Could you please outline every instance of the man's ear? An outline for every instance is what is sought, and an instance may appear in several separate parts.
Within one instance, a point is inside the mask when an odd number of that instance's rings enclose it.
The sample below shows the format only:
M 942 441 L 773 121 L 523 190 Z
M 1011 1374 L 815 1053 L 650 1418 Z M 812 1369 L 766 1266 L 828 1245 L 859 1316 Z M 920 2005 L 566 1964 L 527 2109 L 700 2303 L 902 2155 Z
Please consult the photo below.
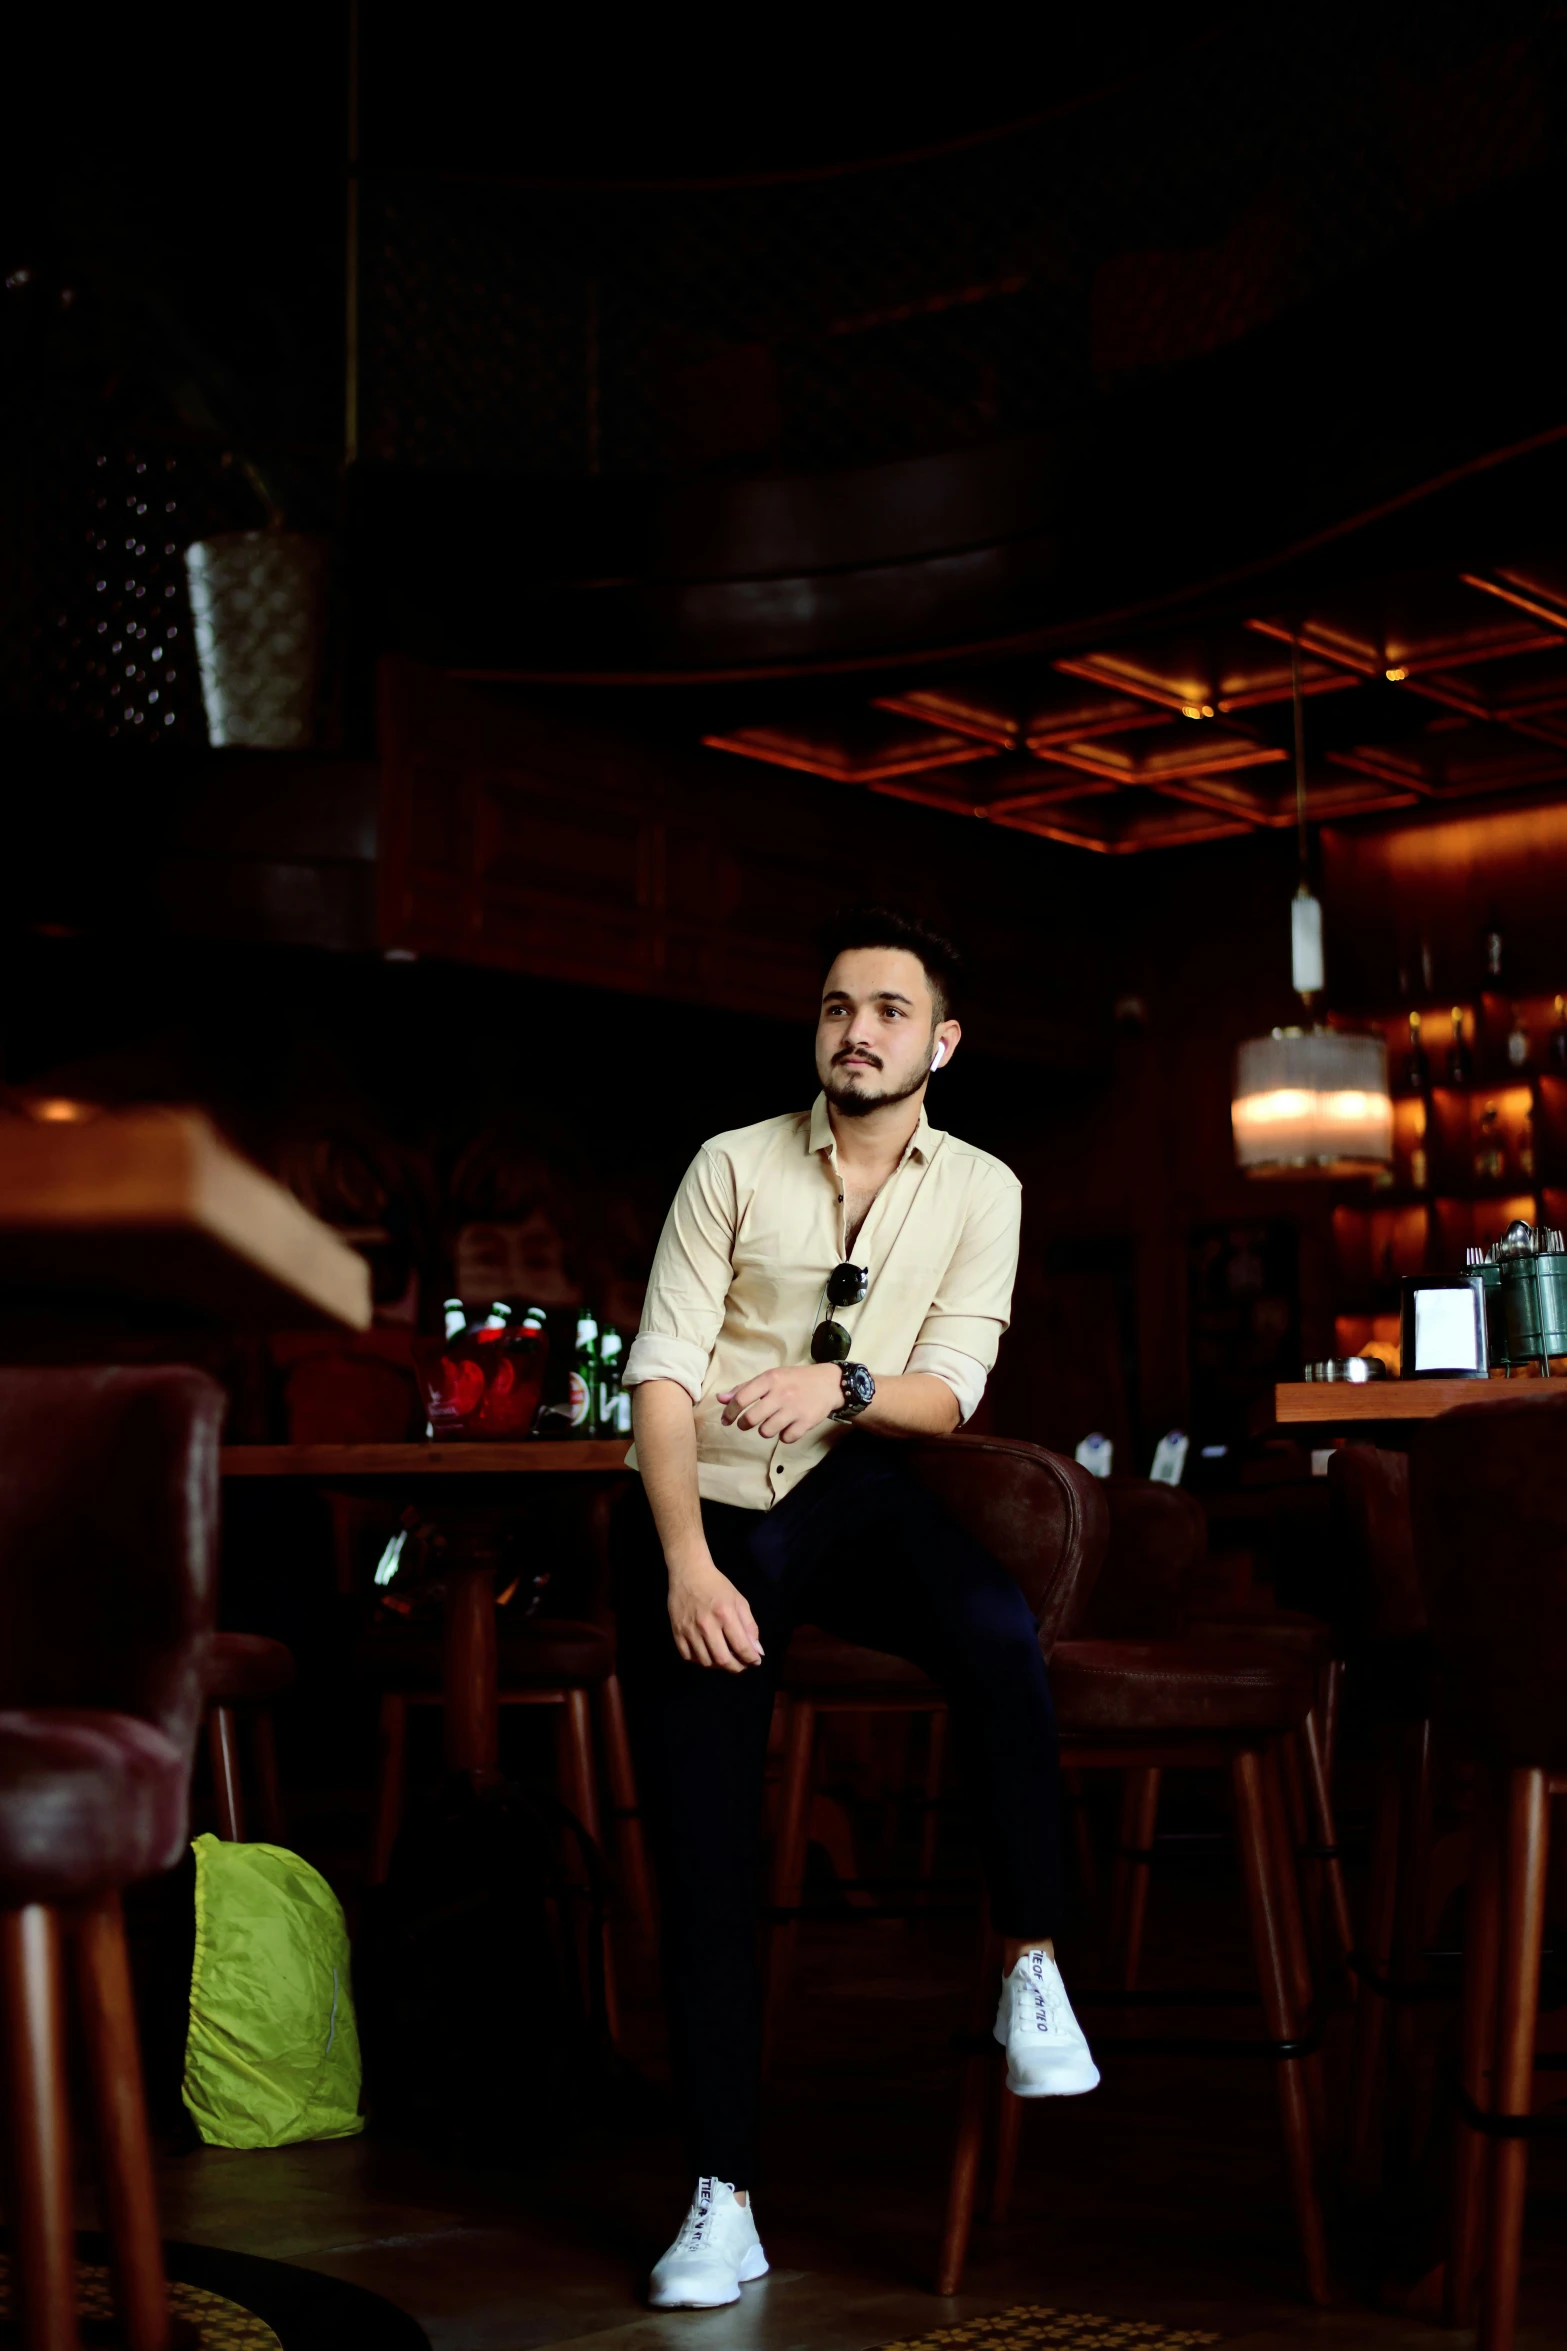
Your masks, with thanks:
M 932 1035 L 931 1058 L 930 1067 L 932 1071 L 949 1066 L 961 1039 L 961 1027 L 957 1020 L 949 1018 L 937 1023 Z

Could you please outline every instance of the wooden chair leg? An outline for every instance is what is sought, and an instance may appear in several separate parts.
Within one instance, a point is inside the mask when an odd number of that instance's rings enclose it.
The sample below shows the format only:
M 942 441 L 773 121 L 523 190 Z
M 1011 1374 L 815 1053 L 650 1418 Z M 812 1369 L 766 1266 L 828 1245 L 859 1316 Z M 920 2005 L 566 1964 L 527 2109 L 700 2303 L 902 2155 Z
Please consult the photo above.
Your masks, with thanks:
M 1272 1849 L 1285 1956 L 1296 2015 L 1304 2031 L 1313 2013 L 1313 1979 L 1298 1877 L 1298 1861 L 1284 1797 L 1281 1757 L 1288 1744 L 1262 1757 L 1263 1791 L 1272 1834 Z M 1315 2051 L 1292 2062 L 1304 2085 L 1318 2159 L 1325 2155 L 1327 2140 L 1326 2094 L 1320 2052 Z
M 986 2045 L 991 2019 L 999 1951 L 988 1928 L 982 1933 L 975 2002 L 971 2014 L 971 2047 L 964 2066 L 959 2117 L 949 2178 L 948 2195 L 934 2285 L 937 2295 L 955 2295 L 961 2284 L 977 2198 L 989 2085 L 994 2063 Z
M 1100 1912 L 1100 1873 L 1093 1841 L 1092 1826 L 1083 1794 L 1083 1774 L 1077 1768 L 1069 1768 L 1063 1775 L 1064 1792 L 1069 1810 L 1076 1857 L 1085 1904 L 1091 1915 L 1098 1916 Z
M 1281 1914 L 1263 1760 L 1255 1751 L 1245 1750 L 1233 1757 L 1232 1770 L 1235 1808 L 1252 1935 L 1267 2032 L 1276 2041 L 1296 2040 L 1303 2021 L 1295 2009 L 1286 1924 Z M 1281 2060 L 1277 2066 L 1281 2119 L 1310 2298 L 1321 2307 L 1331 2300 L 1326 2238 L 1316 2179 L 1312 2121 L 1308 2095 L 1298 2060 Z
M 998 2084 L 997 2145 L 990 2211 L 991 2223 L 1003 2226 L 1009 2215 L 1016 2176 L 1024 2102 L 1008 2091 L 1003 2075 Z
M 1328 1923 L 1331 1928 L 1340 1966 L 1346 1965 L 1354 1946 L 1353 1927 L 1342 1863 L 1339 1855 L 1335 1814 L 1325 1756 L 1325 1737 L 1316 1713 L 1308 1716 L 1301 1733 L 1301 1755 L 1313 1841 L 1324 1856 L 1321 1865 Z
M 617 1856 L 628 1907 L 639 1940 L 649 1948 L 656 1942 L 657 1929 L 652 1882 L 632 1760 L 622 1687 L 614 1674 L 603 1683 L 600 1693 L 600 1724 L 603 1740 L 608 1790 L 617 1825 Z
M 780 1792 L 778 1831 L 773 1855 L 767 1979 L 764 2003 L 764 2065 L 770 2057 L 791 1973 L 797 1936 L 797 1912 L 804 1887 L 816 1711 L 808 1700 L 793 1696 L 788 1702 Z
M 561 1711 L 561 1796 L 589 1836 L 599 1843 L 601 1836 L 592 1737 L 591 1711 L 587 1691 L 581 1687 L 566 1690 Z
M 378 1758 L 368 1882 L 373 1885 L 384 1884 L 404 1808 L 406 1786 L 408 1702 L 403 1692 L 385 1691 L 380 1702 L 378 1734 Z
M 1501 2116 L 1527 2116 L 1531 2110 L 1534 2045 L 1537 2025 L 1549 1837 L 1548 1782 L 1544 1770 L 1522 1768 L 1509 1773 L 1506 1800 L 1500 1977 L 1492 2112 Z M 1490 2147 L 1486 2248 L 1478 2351 L 1512 2351 L 1516 2319 L 1527 2169 L 1527 2140 L 1498 2137 Z
M 36 1904 L 0 1913 L 0 1994 L 3 1998 L 11 2180 L 12 2256 L 24 2351 L 78 2351 L 74 2271 L 73 2207 L 59 1917 L 52 1909 Z
M 223 1841 L 240 1842 L 245 1838 L 244 1805 L 236 1717 L 233 1709 L 225 1704 L 209 1707 L 207 1727 L 219 1836 Z
M 1321 1763 L 1326 1785 L 1331 1794 L 1335 1781 L 1344 1674 L 1344 1660 L 1334 1657 L 1324 1669 L 1321 1678 L 1321 1691 L 1317 1710 L 1320 1738 Z
M 259 1705 L 251 1717 L 252 1749 L 260 1825 L 263 1840 L 283 1846 L 288 1838 L 282 1805 L 274 1725 L 270 1709 Z
M 79 1917 L 75 1935 L 76 1974 L 98 2138 L 105 2211 L 121 2337 L 127 2351 L 168 2351 L 170 2325 L 132 1989 L 119 1896 L 110 1892 Z
M 1281 1742 L 1275 1760 L 1275 1774 L 1282 1788 L 1293 1860 L 1293 1873 L 1301 1890 L 1303 1913 L 1307 1921 L 1314 1957 L 1320 1943 L 1320 1917 L 1322 1893 L 1322 1868 L 1307 1852 L 1311 1837 L 1300 1736 L 1298 1732 Z
M 940 1807 L 944 1783 L 949 1724 L 947 1711 L 944 1707 L 931 1713 L 923 1792 L 923 1808 L 919 1855 L 919 1897 L 922 1903 L 929 1903 L 935 1875 L 940 1825 Z
M 1425 1721 L 1406 1727 L 1403 1759 L 1404 1791 L 1400 1809 L 1401 1845 L 1397 1875 L 1398 1893 L 1391 1956 L 1391 1973 L 1397 1982 L 1408 1985 L 1423 1977 L 1428 1883 L 1432 1835 L 1431 1724 Z M 1413 2158 L 1413 2115 L 1419 2022 L 1415 2002 L 1403 1998 L 1392 2004 L 1385 2163 L 1394 2176 L 1406 2176 Z
M 1124 1776 L 1118 1848 L 1113 1879 L 1112 1943 L 1120 1983 L 1127 1989 L 1136 1989 L 1149 1895 L 1152 1847 L 1156 1833 L 1162 1774 L 1157 1766 L 1129 1770 Z
M 1376 2194 L 1380 2174 L 1375 2152 L 1385 2082 L 1388 2000 L 1363 1973 L 1357 1997 L 1350 2069 L 1345 2161 L 1346 2184 L 1351 2194 L 1364 2200 Z M 1363 1964 L 1381 1979 L 1390 1971 L 1397 1900 L 1397 1873 L 1401 1842 L 1400 1823 L 1401 1779 L 1395 1754 L 1388 1747 L 1380 1760 L 1373 1828 Z
M 1491 2110 L 1500 1947 L 1501 1866 L 1497 1791 L 1482 1783 L 1476 1817 L 1472 1864 L 1466 1902 L 1459 2083 L 1467 2096 L 1482 2113 Z M 1485 2203 L 1488 2141 L 1460 2109 L 1456 2117 L 1449 2244 L 1444 2285 L 1444 2320 L 1451 2328 L 1472 2325 L 1485 2235 Z
M 560 1717 L 561 1797 L 596 1845 L 601 1845 L 601 1828 L 592 1735 L 592 1714 L 588 1691 L 581 1687 L 566 1689 Z M 605 1916 L 602 1955 L 606 2024 L 612 2039 L 619 2039 L 618 1999 L 608 1920 Z

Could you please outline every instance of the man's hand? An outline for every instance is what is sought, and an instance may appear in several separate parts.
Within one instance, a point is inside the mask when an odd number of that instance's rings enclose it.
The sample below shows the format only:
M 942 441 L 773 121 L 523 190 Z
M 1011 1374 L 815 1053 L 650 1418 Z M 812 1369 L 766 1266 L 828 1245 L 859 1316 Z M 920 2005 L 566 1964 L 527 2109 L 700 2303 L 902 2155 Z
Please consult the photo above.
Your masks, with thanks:
M 668 1610 L 675 1644 L 683 1660 L 736 1673 L 761 1663 L 763 1654 L 754 1618 L 745 1596 L 707 1559 L 669 1572 Z
M 732 1390 L 718 1392 L 724 1425 L 756 1431 L 762 1438 L 792 1444 L 805 1437 L 843 1403 L 843 1385 L 837 1364 L 813 1364 L 801 1366 L 785 1366 L 759 1374 Z

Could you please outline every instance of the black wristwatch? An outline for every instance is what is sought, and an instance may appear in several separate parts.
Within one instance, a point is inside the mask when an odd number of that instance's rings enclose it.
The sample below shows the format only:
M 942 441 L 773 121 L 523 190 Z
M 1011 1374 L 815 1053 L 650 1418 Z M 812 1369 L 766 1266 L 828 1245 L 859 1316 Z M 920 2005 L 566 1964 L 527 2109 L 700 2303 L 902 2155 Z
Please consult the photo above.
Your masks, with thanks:
M 827 1417 L 835 1421 L 852 1421 L 865 1411 L 875 1397 L 875 1381 L 867 1367 L 857 1362 L 845 1362 L 839 1367 L 844 1399 L 844 1403 Z

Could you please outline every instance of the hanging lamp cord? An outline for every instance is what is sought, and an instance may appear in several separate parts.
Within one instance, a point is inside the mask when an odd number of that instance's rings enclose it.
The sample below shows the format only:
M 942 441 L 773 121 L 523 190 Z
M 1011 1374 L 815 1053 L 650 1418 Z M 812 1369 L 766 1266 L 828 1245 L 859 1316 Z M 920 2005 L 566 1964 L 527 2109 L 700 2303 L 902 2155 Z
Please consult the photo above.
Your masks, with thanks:
M 1295 791 L 1300 878 L 1304 885 L 1307 878 L 1307 823 L 1303 707 L 1298 640 L 1291 639 L 1291 666 L 1295 767 Z

